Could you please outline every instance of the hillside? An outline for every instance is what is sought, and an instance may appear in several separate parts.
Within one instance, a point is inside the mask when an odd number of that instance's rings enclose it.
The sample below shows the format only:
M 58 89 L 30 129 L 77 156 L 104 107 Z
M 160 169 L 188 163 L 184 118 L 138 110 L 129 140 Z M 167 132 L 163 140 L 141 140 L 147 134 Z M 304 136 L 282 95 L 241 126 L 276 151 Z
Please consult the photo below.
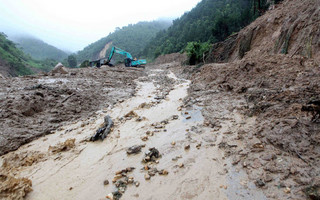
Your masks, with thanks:
M 131 24 L 127 26 L 121 28 L 117 28 L 114 32 L 103 38 L 89 45 L 82 50 L 77 53 L 76 57 L 78 62 L 82 62 L 85 60 L 94 60 L 99 58 L 104 57 L 105 53 L 110 46 L 110 44 L 114 45 L 127 51 L 133 54 L 133 56 L 138 56 L 139 53 L 144 49 L 146 45 L 160 30 L 164 30 L 170 26 L 171 22 L 167 21 L 153 21 L 151 22 L 140 22 L 136 24 Z
M 17 43 L 19 48 L 21 48 L 24 53 L 29 55 L 33 58 L 37 60 L 52 59 L 59 61 L 61 61 L 67 58 L 68 54 L 65 52 L 53 46 L 46 43 L 39 39 L 27 36 L 18 36 L 20 37 L 13 38 L 13 41 Z
M 6 35 L 4 33 L 0 33 L 0 71 L 2 75 L 7 76 L 13 76 L 33 74 L 33 73 L 41 71 L 46 71 L 50 70 L 53 66 L 54 62 L 50 60 L 43 61 L 39 61 L 33 60 L 30 56 L 25 54 L 18 48 L 16 46 L 12 41 L 8 40 Z
M 156 57 L 162 54 L 166 54 L 180 51 L 186 46 L 188 42 L 207 42 L 211 43 L 221 41 L 234 32 L 238 31 L 252 21 L 258 16 L 258 12 L 253 7 L 253 1 L 249 0 L 203 0 L 194 8 L 189 12 L 186 13 L 179 18 L 173 21 L 173 25 L 166 30 L 159 32 L 155 38 L 149 42 L 143 52 L 143 53 L 149 57 Z M 261 4 L 261 10 L 268 4 L 264 0 Z

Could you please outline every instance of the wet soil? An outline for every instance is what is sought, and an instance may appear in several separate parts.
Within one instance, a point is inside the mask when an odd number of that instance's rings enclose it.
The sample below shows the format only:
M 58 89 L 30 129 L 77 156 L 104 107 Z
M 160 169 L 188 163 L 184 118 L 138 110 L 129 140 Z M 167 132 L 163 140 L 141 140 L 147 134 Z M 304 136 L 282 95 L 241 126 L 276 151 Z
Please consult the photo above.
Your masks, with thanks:
M 134 96 L 136 84 L 133 80 L 144 74 L 143 70 L 137 69 L 115 68 L 102 68 L 100 69 L 69 69 L 69 73 L 65 74 L 46 74 L 30 76 L 0 79 L 0 120 L 1 124 L 0 131 L 0 155 L 16 149 L 21 145 L 29 142 L 38 137 L 51 133 L 60 126 L 73 122 L 73 121 L 90 117 L 93 112 L 102 108 L 111 107 L 118 102 Z
M 204 107 L 197 105 L 185 107 L 190 81 L 177 78 L 171 71 L 167 70 L 167 65 L 157 65 L 145 70 L 148 76 L 138 78 L 135 83 L 137 86 L 135 95 L 129 99 L 119 102 L 112 107 L 106 107 L 96 112 L 90 117 L 61 127 L 52 134 L 44 136 L 27 144 L 22 146 L 17 150 L 6 154 L 0 158 L 3 172 L 18 178 L 24 177 L 32 181 L 32 191 L 25 198 L 30 199 L 101 199 L 122 197 L 120 199 L 209 199 L 213 198 L 218 199 L 265 199 L 264 195 L 254 184 L 250 184 L 247 176 L 243 170 L 234 168 L 230 160 L 225 156 L 220 144 L 224 142 L 224 134 L 204 125 L 206 121 L 202 114 Z M 102 141 L 89 142 L 89 140 L 96 130 L 104 124 L 104 118 L 107 114 L 114 120 L 114 126 L 107 138 Z M 139 145 L 140 150 L 133 154 L 127 154 L 128 148 Z M 227 129 L 228 123 L 221 130 Z M 227 144 L 233 148 L 235 144 Z M 240 117 L 239 121 L 246 121 Z M 124 169 L 131 168 L 130 172 Z

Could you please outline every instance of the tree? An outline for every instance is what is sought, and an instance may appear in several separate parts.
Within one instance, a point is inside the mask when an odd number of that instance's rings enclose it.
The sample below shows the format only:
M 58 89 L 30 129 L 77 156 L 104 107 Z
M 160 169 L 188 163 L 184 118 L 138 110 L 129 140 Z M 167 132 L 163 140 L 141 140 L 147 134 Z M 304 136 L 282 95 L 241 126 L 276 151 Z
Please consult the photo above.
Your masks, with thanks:
M 75 56 L 76 55 L 69 55 L 67 59 L 69 66 L 70 67 L 74 68 L 75 67 L 77 66 L 77 60 Z

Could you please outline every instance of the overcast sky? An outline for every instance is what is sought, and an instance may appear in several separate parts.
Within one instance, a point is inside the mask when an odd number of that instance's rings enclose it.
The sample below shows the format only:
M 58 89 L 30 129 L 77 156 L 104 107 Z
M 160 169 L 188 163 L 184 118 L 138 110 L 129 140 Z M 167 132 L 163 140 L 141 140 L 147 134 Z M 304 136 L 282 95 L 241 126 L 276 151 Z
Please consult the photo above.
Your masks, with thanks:
M 105 36 L 114 31 L 116 27 L 121 27 L 141 21 L 149 21 L 158 19 L 163 17 L 174 18 L 181 16 L 184 12 L 189 11 L 201 0 L 0 0 L 0 32 L 4 32 L 9 36 L 15 33 L 24 32 L 39 38 L 48 43 L 58 47 L 64 50 L 77 51 L 82 49 L 89 44 Z

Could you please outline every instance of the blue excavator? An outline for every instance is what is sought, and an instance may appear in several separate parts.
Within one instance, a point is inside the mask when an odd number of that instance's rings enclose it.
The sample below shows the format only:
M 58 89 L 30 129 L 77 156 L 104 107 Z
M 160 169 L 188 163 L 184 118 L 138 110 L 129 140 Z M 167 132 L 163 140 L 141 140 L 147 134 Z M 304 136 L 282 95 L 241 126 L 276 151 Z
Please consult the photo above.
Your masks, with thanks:
M 88 62 L 91 67 L 93 67 L 95 66 L 99 68 L 100 67 L 103 65 L 113 66 L 113 64 L 111 64 L 111 60 L 114 54 L 117 53 L 126 56 L 125 60 L 124 61 L 126 67 L 143 67 L 144 69 L 144 65 L 147 64 L 146 60 L 144 59 L 136 60 L 138 59 L 133 59 L 132 55 L 130 53 L 123 50 L 117 47 L 113 46 L 110 53 L 108 58 L 104 58 L 97 60 Z

